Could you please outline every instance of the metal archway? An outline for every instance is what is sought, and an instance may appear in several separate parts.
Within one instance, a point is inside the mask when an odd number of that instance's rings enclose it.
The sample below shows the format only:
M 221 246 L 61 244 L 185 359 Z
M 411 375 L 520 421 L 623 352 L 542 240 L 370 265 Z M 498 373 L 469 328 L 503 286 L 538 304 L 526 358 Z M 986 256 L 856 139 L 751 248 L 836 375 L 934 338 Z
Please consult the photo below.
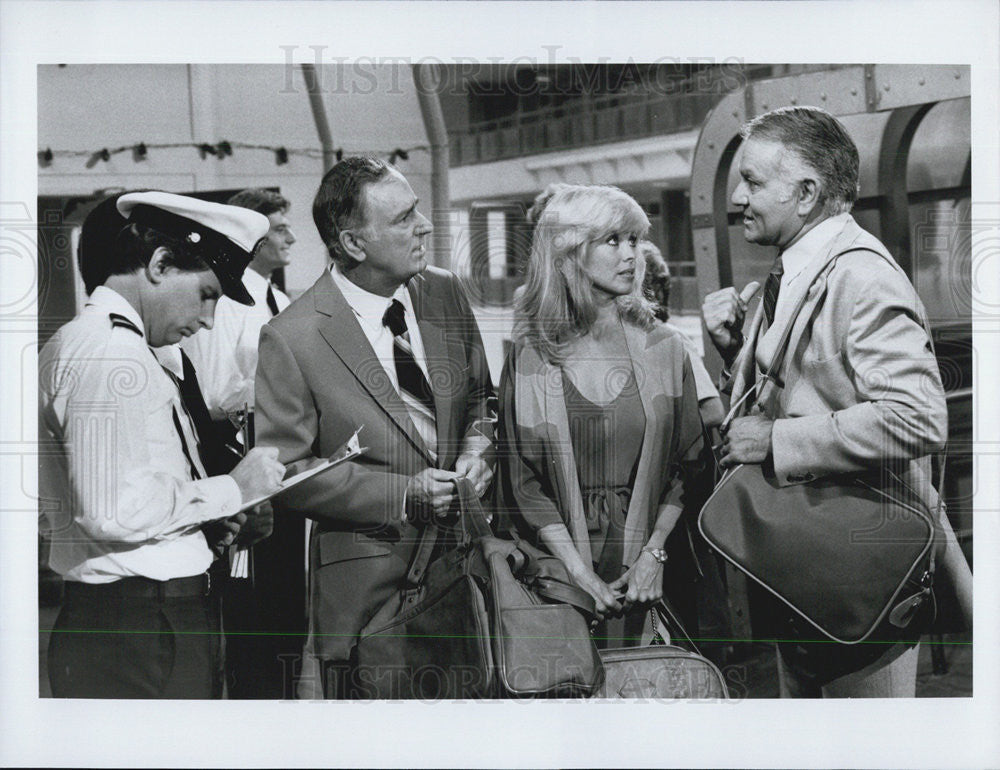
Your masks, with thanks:
M 690 190 L 692 232 L 699 292 L 702 296 L 727 284 L 733 274 L 727 231 L 728 205 L 726 183 L 731 162 L 740 143 L 739 130 L 744 121 L 776 107 L 799 104 L 820 106 L 837 116 L 876 112 L 895 111 L 884 130 L 881 143 L 878 179 L 879 210 L 884 223 L 883 240 L 892 248 L 906 248 L 895 252 L 904 268 L 909 269 L 909 223 L 905 201 L 906 189 L 898 180 L 904 178 L 910 142 L 920 121 L 936 102 L 970 96 L 970 76 L 969 67 L 941 65 L 857 65 L 754 82 L 724 97 L 706 118 L 694 152 Z

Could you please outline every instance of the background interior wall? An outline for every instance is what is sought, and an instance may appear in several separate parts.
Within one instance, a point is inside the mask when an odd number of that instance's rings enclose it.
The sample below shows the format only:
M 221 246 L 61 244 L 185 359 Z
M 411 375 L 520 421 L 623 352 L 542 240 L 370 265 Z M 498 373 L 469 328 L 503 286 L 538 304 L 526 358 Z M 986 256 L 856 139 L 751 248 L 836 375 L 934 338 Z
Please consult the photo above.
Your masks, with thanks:
M 249 187 L 277 187 L 293 204 L 288 218 L 298 241 L 293 248 L 293 262 L 285 272 L 286 286 L 293 297 L 309 287 L 326 264 L 326 252 L 312 223 L 311 202 L 323 173 L 322 159 L 290 153 L 287 164 L 278 166 L 273 150 L 235 147 L 231 157 L 201 157 L 194 147 L 150 148 L 145 159 L 137 162 L 129 150 L 88 167 L 88 156 L 63 157 L 56 151 L 92 152 L 137 144 L 204 143 L 214 145 L 221 141 L 320 151 L 320 146 L 301 69 L 279 65 L 77 64 L 38 67 L 38 147 L 56 152 L 50 167 L 39 169 L 39 195 L 85 195 L 100 190 L 151 188 L 180 192 Z M 410 69 L 391 65 L 362 69 L 325 65 L 318 70 L 334 145 L 349 154 L 368 150 L 385 157 L 395 148 L 411 148 L 427 143 Z M 430 153 L 416 150 L 396 165 L 412 184 L 426 214 L 430 214 Z

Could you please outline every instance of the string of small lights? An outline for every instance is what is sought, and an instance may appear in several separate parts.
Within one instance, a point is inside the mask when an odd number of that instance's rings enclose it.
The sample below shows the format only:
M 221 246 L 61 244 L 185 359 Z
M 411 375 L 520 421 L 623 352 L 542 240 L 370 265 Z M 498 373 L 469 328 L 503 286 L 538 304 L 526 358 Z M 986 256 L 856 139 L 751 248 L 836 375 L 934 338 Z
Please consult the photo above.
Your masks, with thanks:
M 206 143 L 140 143 L 111 148 L 105 147 L 95 150 L 54 150 L 48 147 L 37 152 L 39 167 L 48 168 L 56 158 L 87 158 L 85 165 L 88 170 L 103 162 L 109 162 L 114 155 L 131 152 L 133 162 L 141 162 L 147 159 L 151 150 L 186 148 L 194 148 L 203 160 L 213 156 L 219 160 L 233 155 L 236 150 L 268 151 L 273 154 L 277 166 L 288 164 L 290 157 L 297 156 L 315 159 L 323 159 L 323 151 L 315 148 L 298 148 L 237 142 L 223 140 L 214 144 Z M 407 161 L 411 152 L 429 152 L 428 145 L 419 145 L 406 148 L 396 148 L 389 151 L 347 151 L 342 148 L 336 148 L 335 156 L 338 161 L 346 155 L 369 154 L 387 158 L 390 164 L 394 164 L 399 160 Z

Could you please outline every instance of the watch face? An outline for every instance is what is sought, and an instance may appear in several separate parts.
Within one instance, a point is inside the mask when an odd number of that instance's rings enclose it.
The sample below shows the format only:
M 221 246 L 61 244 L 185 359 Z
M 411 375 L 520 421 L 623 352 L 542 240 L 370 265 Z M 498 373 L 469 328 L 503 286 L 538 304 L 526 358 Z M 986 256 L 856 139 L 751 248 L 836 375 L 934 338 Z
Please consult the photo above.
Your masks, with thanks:
M 654 549 L 646 548 L 642 550 L 647 552 L 654 557 L 655 560 L 660 563 L 665 563 L 667 559 L 667 555 L 665 549 Z

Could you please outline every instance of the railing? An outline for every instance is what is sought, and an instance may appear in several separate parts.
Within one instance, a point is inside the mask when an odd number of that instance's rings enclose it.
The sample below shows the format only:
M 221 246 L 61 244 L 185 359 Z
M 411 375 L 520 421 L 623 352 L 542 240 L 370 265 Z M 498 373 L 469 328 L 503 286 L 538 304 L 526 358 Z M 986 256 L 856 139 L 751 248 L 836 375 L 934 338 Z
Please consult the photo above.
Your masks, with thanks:
M 673 133 L 697 128 L 723 93 L 696 93 L 690 94 L 662 95 L 655 97 L 622 95 L 573 103 L 531 112 L 519 113 L 510 117 L 472 125 L 466 132 L 451 136 L 451 165 L 455 167 L 565 149 Z
M 573 148 L 679 132 L 699 128 L 710 110 L 729 91 L 743 86 L 749 80 L 793 75 L 811 71 L 838 69 L 846 65 L 791 65 L 747 64 L 735 69 L 702 72 L 686 80 L 672 81 L 671 92 L 619 94 L 571 101 L 563 105 L 527 112 L 519 112 L 505 118 L 472 124 L 464 131 L 452 133 L 450 140 L 450 164 L 454 167 Z

